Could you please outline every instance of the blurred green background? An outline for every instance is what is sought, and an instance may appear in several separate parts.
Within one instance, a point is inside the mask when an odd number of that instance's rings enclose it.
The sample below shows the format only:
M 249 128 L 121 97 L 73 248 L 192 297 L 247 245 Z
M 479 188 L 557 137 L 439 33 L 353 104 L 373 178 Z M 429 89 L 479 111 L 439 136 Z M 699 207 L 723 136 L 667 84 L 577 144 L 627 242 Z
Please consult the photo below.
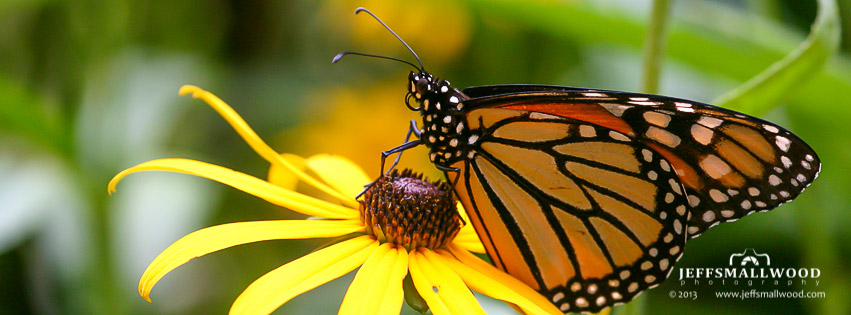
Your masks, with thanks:
M 410 119 L 419 118 L 404 107 L 407 65 L 352 56 L 333 66 L 329 61 L 337 52 L 350 50 L 412 59 L 402 46 L 369 17 L 351 15 L 356 6 L 369 7 L 412 45 L 430 71 L 460 87 L 491 84 L 538 83 L 640 91 L 642 47 L 650 14 L 650 1 L 434 1 L 412 4 L 383 1 L 104 1 L 0 0 L 0 314 L 178 314 L 225 313 L 239 292 L 260 275 L 319 246 L 323 241 L 280 241 L 240 246 L 196 259 L 165 277 L 153 291 L 151 305 L 136 294 L 137 280 L 149 262 L 175 239 L 200 228 L 226 222 L 299 217 L 254 197 L 216 183 L 184 175 L 156 172 L 131 176 L 119 185 L 117 194 L 108 197 L 105 184 L 118 171 L 149 159 L 171 157 L 194 158 L 264 178 L 269 165 L 246 146 L 221 118 L 199 100 L 176 95 L 181 84 L 195 84 L 218 95 L 236 109 L 258 133 L 278 151 L 306 155 L 329 152 L 351 158 L 377 176 L 379 151 L 400 144 Z M 780 88 L 780 98 L 764 108 L 733 107 L 778 123 L 802 137 L 818 152 L 824 164 L 820 178 L 800 198 L 775 210 L 719 226 L 690 243 L 668 282 L 644 295 L 647 313 L 786 313 L 849 314 L 851 238 L 851 193 L 851 128 L 851 88 L 850 27 L 845 24 L 840 50 L 823 65 L 793 76 L 793 83 Z M 709 102 L 743 83 L 789 53 L 804 40 L 817 13 L 816 1 L 719 0 L 715 1 L 672 1 L 667 46 L 662 55 L 660 94 Z M 724 267 L 730 254 L 749 248 L 771 255 L 773 266 L 821 268 L 820 285 L 795 283 L 789 290 L 825 291 L 825 299 L 718 300 L 709 295 L 718 288 L 679 286 L 676 269 L 688 267 Z M 279 313 L 335 313 L 352 275 L 347 275 L 284 304 Z M 402 164 L 438 176 L 420 147 L 406 154 Z M 694 287 L 700 294 L 696 301 L 668 298 L 668 291 Z M 851 0 L 838 0 L 839 17 L 851 20 Z M 484 301 L 489 313 L 512 312 L 498 302 Z

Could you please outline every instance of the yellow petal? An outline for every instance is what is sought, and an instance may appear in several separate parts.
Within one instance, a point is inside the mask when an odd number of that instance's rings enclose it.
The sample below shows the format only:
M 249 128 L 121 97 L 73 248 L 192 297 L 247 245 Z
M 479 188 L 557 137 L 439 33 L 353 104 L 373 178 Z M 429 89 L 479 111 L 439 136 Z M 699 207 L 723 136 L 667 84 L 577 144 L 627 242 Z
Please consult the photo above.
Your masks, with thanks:
M 409 270 L 415 287 L 420 295 L 426 302 L 433 314 L 441 315 L 444 314 L 450 314 L 448 307 L 440 297 L 437 292 L 433 292 L 439 287 L 425 273 L 420 266 L 420 259 L 425 260 L 416 251 L 409 253 Z
M 194 258 L 237 245 L 268 240 L 336 237 L 364 230 L 362 223 L 356 220 L 333 221 L 329 220 L 277 220 L 275 221 L 266 221 L 244 222 L 225 224 L 202 229 L 187 235 L 175 242 L 158 255 L 147 268 L 140 279 L 138 290 L 140 295 L 150 302 L 149 295 L 154 285 L 167 273 Z
M 470 288 L 485 295 L 511 303 L 521 308 L 528 314 L 564 314 L 546 298 L 530 287 L 513 277 L 503 272 L 461 248 L 450 245 L 450 253 L 444 250 L 439 250 L 440 256 L 445 258 L 446 263 L 453 271 L 459 275 Z
M 341 219 L 357 218 L 359 214 L 356 210 L 284 189 L 252 176 L 215 165 L 193 160 L 183 159 L 159 159 L 142 163 L 118 173 L 110 182 L 108 186 L 109 193 L 115 192 L 115 185 L 125 176 L 131 173 L 142 171 L 170 171 L 184 173 L 199 176 L 220 182 L 266 200 L 270 202 L 307 215 L 326 218 Z
M 438 315 L 447 314 L 485 314 L 470 290 L 464 284 L 461 278 L 445 265 L 443 257 L 423 248 L 412 251 L 409 256 L 409 267 L 414 284 L 420 294 L 427 303 L 434 314 Z
M 469 223 L 467 226 L 462 227 L 460 231 L 453 240 L 452 243 L 456 244 L 470 251 L 478 253 L 485 253 L 484 247 L 474 229 L 473 229 Z
M 403 299 L 402 282 L 407 274 L 407 251 L 402 247 L 397 247 L 388 243 L 384 243 L 366 261 L 356 275 L 346 294 L 338 314 L 399 314 L 401 310 Z
M 382 296 L 381 306 L 378 310 L 377 314 L 398 314 L 401 309 L 401 305 L 404 298 L 404 293 L 402 289 L 404 279 L 408 273 L 408 252 L 403 246 L 396 246 L 396 254 L 395 263 L 390 270 L 391 275 L 388 279 L 388 290 L 386 290 Z
M 470 251 L 478 253 L 485 253 L 485 250 L 476 232 L 469 219 L 465 210 L 460 202 L 458 202 L 457 207 L 462 220 L 466 224 L 462 226 L 459 232 L 452 242 Z
M 373 278 L 380 275 L 378 268 L 387 268 L 387 263 L 384 258 L 393 258 L 387 254 L 392 250 L 390 243 L 384 243 L 379 246 L 370 256 L 359 269 L 348 288 L 341 305 L 338 314 L 363 314 L 362 310 L 369 304 L 373 304 L 376 302 L 368 300 L 373 286 L 370 282 Z
M 487 253 L 482 243 L 477 238 L 470 240 L 463 238 L 456 237 L 451 243 L 459 246 L 468 251 L 478 253 Z
M 463 222 L 467 223 L 467 225 L 471 225 L 470 222 L 469 216 L 467 214 L 465 209 L 460 201 L 456 201 L 456 206 L 459 212 L 459 214 Z
M 279 164 L 275 163 L 276 164 L 271 164 L 267 178 L 270 183 L 288 190 L 295 190 L 299 178 L 293 173 Z M 286 153 L 280 155 L 292 165 L 300 170 L 305 170 L 307 166 L 304 158 L 297 155 Z
M 310 157 L 306 159 L 307 166 L 326 183 L 346 196 L 350 196 L 353 201 L 355 196 L 363 191 L 364 185 L 368 184 L 371 180 L 364 170 L 352 161 L 343 157 L 329 154 L 318 154 Z
M 266 160 L 273 164 L 278 164 L 293 172 L 302 180 L 314 186 L 324 192 L 343 202 L 350 203 L 354 202 L 351 197 L 344 196 L 310 176 L 291 164 L 279 154 L 265 143 L 233 109 L 223 101 L 211 93 L 196 86 L 188 85 L 183 85 L 179 91 L 179 95 L 185 95 L 191 93 L 194 98 L 200 98 L 203 100 L 221 115 L 246 142 L 253 150 Z
M 378 246 L 378 242 L 368 236 L 362 236 L 327 247 L 286 264 L 273 270 L 251 283 L 235 300 L 230 310 L 230 314 L 269 314 L 286 302 L 300 294 L 341 276 L 353 270 L 362 264 Z

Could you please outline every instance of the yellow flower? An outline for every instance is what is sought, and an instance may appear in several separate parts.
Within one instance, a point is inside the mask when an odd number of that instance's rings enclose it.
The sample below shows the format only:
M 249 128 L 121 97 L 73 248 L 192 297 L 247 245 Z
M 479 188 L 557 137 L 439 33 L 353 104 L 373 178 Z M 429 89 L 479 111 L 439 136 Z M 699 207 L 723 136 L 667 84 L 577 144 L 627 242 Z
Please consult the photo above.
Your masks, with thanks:
M 483 261 L 469 252 L 483 252 L 482 246 L 470 225 L 446 233 L 444 241 L 428 242 L 425 247 L 397 241 L 406 237 L 391 237 L 389 230 L 398 225 L 383 226 L 385 232 L 377 233 L 375 221 L 364 214 L 366 202 L 360 204 L 354 199 L 369 179 L 363 170 L 344 158 L 328 155 L 319 155 L 304 159 L 293 155 L 277 153 L 261 140 L 236 112 L 216 96 L 195 86 L 185 86 L 180 89 L 180 95 L 192 93 L 194 97 L 203 99 L 224 117 L 253 149 L 271 164 L 268 181 L 219 166 L 189 159 L 159 159 L 142 163 L 119 173 L 109 183 L 108 189 L 111 194 L 119 180 L 130 173 L 153 170 L 181 172 L 218 181 L 281 206 L 321 220 L 280 220 L 232 223 L 210 227 L 192 233 L 175 242 L 156 257 L 143 274 L 139 284 L 139 294 L 147 300 L 154 285 L 167 273 L 194 258 L 233 246 L 266 240 L 340 237 L 354 233 L 362 234 L 311 253 L 273 270 L 254 281 L 235 299 L 230 314 L 268 314 L 292 298 L 360 267 L 344 298 L 340 314 L 399 314 L 403 299 L 403 279 L 409 274 L 415 289 L 435 314 L 469 314 L 484 313 L 469 289 L 507 302 L 529 314 L 562 314 L 548 300 L 526 285 Z M 339 204 L 298 193 L 285 187 L 293 186 L 295 177 L 336 199 Z M 429 234 L 411 236 L 420 240 L 434 239 Z M 456 216 L 465 217 L 458 204 L 459 212 Z M 364 224 L 365 216 L 370 222 L 369 228 Z

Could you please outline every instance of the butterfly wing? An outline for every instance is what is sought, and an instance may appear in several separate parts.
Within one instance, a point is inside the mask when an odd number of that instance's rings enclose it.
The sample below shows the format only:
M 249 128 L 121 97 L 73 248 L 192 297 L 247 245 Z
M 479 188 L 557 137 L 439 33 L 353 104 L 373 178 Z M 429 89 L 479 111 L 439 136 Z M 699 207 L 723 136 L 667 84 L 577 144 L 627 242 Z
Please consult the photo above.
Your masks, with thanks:
M 819 157 L 805 142 L 784 128 L 767 121 L 723 108 L 692 101 L 653 95 L 603 90 L 586 90 L 579 88 L 550 86 L 508 85 L 504 89 L 500 86 L 475 87 L 464 91 L 480 97 L 466 102 L 478 108 L 524 109 L 564 117 L 571 117 L 588 123 L 607 127 L 636 139 L 667 159 L 684 185 L 688 196 L 690 213 L 688 235 L 693 238 L 721 222 L 734 221 L 751 213 L 767 211 L 795 198 L 817 177 L 820 167 Z
M 456 190 L 495 265 L 535 288 L 565 312 L 598 311 L 605 307 L 630 300 L 637 294 L 662 282 L 672 270 L 673 263 L 680 257 L 686 240 L 687 218 L 687 199 L 678 178 L 662 155 L 654 153 L 651 148 L 614 130 L 573 119 L 525 110 L 487 108 L 468 112 L 467 119 L 471 128 L 481 128 L 488 131 L 476 144 L 475 154 L 469 159 L 454 165 L 462 170 L 449 176 L 459 176 Z
M 457 182 L 456 190 L 495 265 L 540 291 L 564 312 L 593 311 L 632 299 L 635 295 L 664 281 L 680 254 L 687 238 L 696 236 L 720 222 L 731 221 L 757 211 L 766 211 L 796 197 L 817 175 L 821 163 L 811 148 L 790 132 L 769 122 L 706 104 L 660 96 L 564 87 L 513 85 L 465 89 L 466 125 L 481 137 L 472 145 L 470 158 L 454 164 L 461 172 L 446 174 Z

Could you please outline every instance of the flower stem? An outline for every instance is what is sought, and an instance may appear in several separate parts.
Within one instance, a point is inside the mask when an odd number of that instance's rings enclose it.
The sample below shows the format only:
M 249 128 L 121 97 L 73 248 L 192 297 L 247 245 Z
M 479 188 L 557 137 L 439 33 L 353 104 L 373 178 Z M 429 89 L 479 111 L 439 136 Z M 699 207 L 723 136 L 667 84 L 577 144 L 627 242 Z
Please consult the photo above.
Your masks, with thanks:
M 659 85 L 659 77 L 662 52 L 664 49 L 667 20 L 670 10 L 670 0 L 654 0 L 652 6 L 652 10 L 644 46 L 642 87 L 641 90 L 646 93 L 658 93 Z

